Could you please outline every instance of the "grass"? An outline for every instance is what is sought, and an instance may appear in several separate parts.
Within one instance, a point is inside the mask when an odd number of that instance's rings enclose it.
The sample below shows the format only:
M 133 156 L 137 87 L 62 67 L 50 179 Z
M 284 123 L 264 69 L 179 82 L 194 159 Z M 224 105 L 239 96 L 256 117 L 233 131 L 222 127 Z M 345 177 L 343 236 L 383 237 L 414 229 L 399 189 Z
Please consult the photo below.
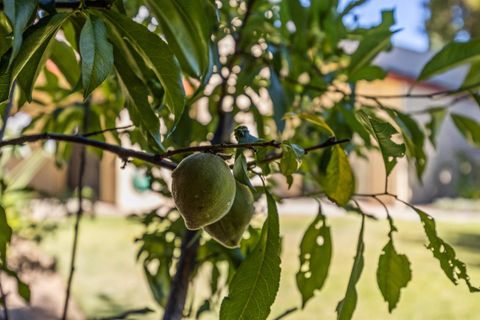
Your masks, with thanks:
M 396 310 L 390 315 L 378 289 L 375 276 L 378 257 L 386 241 L 387 224 L 383 221 L 367 221 L 365 233 L 365 266 L 358 288 L 359 301 L 353 319 L 477 319 L 480 312 L 480 294 L 470 294 L 463 284 L 454 286 L 442 272 L 437 262 L 425 248 L 423 232 L 419 223 L 408 221 L 397 221 L 399 232 L 395 236 L 397 250 L 408 255 L 412 264 L 413 279 L 407 288 L 402 291 L 402 296 Z M 135 246 L 132 239 L 142 230 L 139 226 L 123 218 L 113 217 L 101 217 L 94 220 L 86 218 L 82 224 L 77 272 L 74 284 L 74 298 L 88 317 L 113 315 L 127 309 L 155 306 L 143 277 L 140 266 L 134 262 Z M 334 254 L 329 276 L 324 288 L 308 303 L 305 309 L 291 314 L 287 319 L 335 319 L 335 306 L 343 298 L 352 264 L 360 222 L 358 217 L 329 218 L 333 233 Z M 305 229 L 313 217 L 297 216 L 285 216 L 280 219 L 283 239 L 282 266 L 282 279 L 279 293 L 272 310 L 272 318 L 291 307 L 299 306 L 301 301 L 295 283 L 295 274 L 298 268 L 298 244 Z M 480 284 L 480 224 L 438 223 L 438 229 L 441 236 L 455 246 L 459 258 L 467 263 L 474 284 Z M 66 276 L 71 240 L 71 221 L 67 221 L 55 235 L 47 238 L 43 245 L 45 251 L 57 257 L 61 273 Z M 157 314 L 142 319 L 159 318 Z

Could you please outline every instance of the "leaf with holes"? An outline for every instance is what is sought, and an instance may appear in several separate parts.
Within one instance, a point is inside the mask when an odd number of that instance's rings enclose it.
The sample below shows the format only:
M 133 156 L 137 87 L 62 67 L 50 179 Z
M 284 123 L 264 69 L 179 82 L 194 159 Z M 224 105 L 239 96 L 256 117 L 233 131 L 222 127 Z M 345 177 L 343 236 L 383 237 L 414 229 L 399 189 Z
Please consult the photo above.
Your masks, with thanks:
M 387 176 L 389 175 L 397 163 L 397 158 L 403 157 L 405 153 L 405 144 L 398 144 L 391 140 L 392 136 L 399 134 L 399 133 L 390 123 L 379 118 L 374 115 L 373 112 L 365 110 L 358 110 L 356 115 L 360 123 L 365 127 L 378 143 L 384 162 Z
M 327 226 L 325 217 L 319 207 L 319 211 L 316 217 L 306 230 L 300 245 L 300 253 L 299 257 L 300 263 L 300 269 L 296 275 L 296 280 L 297 286 L 302 296 L 302 307 L 305 307 L 306 303 L 313 297 L 316 290 L 320 290 L 323 286 L 327 278 L 332 256 L 332 247 L 330 226 Z
M 331 153 L 325 173 L 321 173 L 320 178 L 320 184 L 324 190 L 329 199 L 341 206 L 344 206 L 350 199 L 355 189 L 355 179 L 349 162 L 344 150 L 338 145 L 332 147 Z
M 268 208 L 268 217 L 264 224 L 260 238 L 252 253 L 244 260 L 236 272 L 230 284 L 230 289 L 229 294 L 222 302 L 220 313 L 220 319 L 227 320 L 231 319 L 242 320 L 262 320 L 266 319 L 270 312 L 270 308 L 274 301 L 279 287 L 280 275 L 280 246 L 278 212 L 275 201 L 268 191 L 266 193 Z
M 388 109 L 387 112 L 390 116 L 398 125 L 400 127 L 402 136 L 406 146 L 407 158 L 415 160 L 415 166 L 418 179 L 421 180 L 424 171 L 426 167 L 427 161 L 427 156 L 424 149 L 425 135 L 415 120 L 406 114 L 392 109 Z
M 434 108 L 429 108 L 428 112 L 430 116 L 430 120 L 425 126 L 428 131 L 428 137 L 432 145 L 436 148 L 436 141 L 438 134 L 439 133 L 444 120 L 447 113 L 445 107 L 438 107 Z
M 392 238 L 390 239 L 383 249 L 378 261 L 377 276 L 377 283 L 384 299 L 388 304 L 389 313 L 390 311 L 391 313 L 396 306 L 400 298 L 401 290 L 406 287 L 411 280 L 412 276 L 410 267 L 410 263 L 406 255 L 398 254 L 394 246 Z
M 88 97 L 95 88 L 96 88 L 105 80 L 112 70 L 114 61 L 113 56 L 113 51 L 112 46 L 107 39 L 107 32 L 104 22 L 99 18 L 94 15 L 87 15 L 87 18 L 80 34 L 79 47 L 80 47 L 82 78 L 82 83 L 84 90 L 84 98 Z
M 344 320 L 351 319 L 353 315 L 357 303 L 358 297 L 356 286 L 360 278 L 364 265 L 364 259 L 363 255 L 364 251 L 364 241 L 363 237 L 364 233 L 365 216 L 362 217 L 361 227 L 357 244 L 356 254 L 353 265 L 345 296 L 338 304 L 336 309 L 337 315 L 337 319 Z
M 450 245 L 440 238 L 438 237 L 436 227 L 435 220 L 430 216 L 428 214 L 417 208 L 413 208 L 419 216 L 423 225 L 424 230 L 429 242 L 426 247 L 432 251 L 433 255 L 440 263 L 442 269 L 446 275 L 454 284 L 458 284 L 458 280 L 463 280 L 466 284 L 471 292 L 480 292 L 480 288 L 475 287 L 471 284 L 469 275 L 467 273 L 467 269 L 465 263 L 457 259 L 455 251 Z

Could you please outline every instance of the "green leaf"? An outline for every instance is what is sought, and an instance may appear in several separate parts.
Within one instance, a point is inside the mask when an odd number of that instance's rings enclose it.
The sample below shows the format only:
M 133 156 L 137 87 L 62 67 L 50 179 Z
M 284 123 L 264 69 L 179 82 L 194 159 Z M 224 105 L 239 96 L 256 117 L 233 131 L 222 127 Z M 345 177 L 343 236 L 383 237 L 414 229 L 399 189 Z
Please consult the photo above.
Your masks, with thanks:
M 307 229 L 300 244 L 300 253 L 299 257 L 300 263 L 300 269 L 296 275 L 297 286 L 302 296 L 302 307 L 305 307 L 306 303 L 313 297 L 316 290 L 320 290 L 323 286 L 327 278 L 332 256 L 332 247 L 330 227 L 326 223 L 326 217 L 321 213 L 321 206 L 317 215 Z
M 390 43 L 390 39 L 393 33 L 391 31 L 384 29 L 380 29 L 380 30 L 370 33 L 361 41 L 356 51 L 352 54 L 350 64 L 348 69 L 350 75 L 354 74 L 369 64 L 381 51 L 385 50 Z
M 17 55 L 22 45 L 23 37 L 23 33 L 27 27 L 35 12 L 36 14 L 37 1 L 35 0 L 4 0 L 4 10 L 6 15 L 10 21 L 13 31 L 13 35 L 12 52 L 9 65 L 11 65 L 14 59 Z
M 182 86 L 181 72 L 177 62 L 167 45 L 159 36 L 151 32 L 144 26 L 135 22 L 127 17 L 111 10 L 104 10 L 102 11 L 96 11 L 108 20 L 108 23 L 112 25 L 124 38 L 126 38 L 136 51 L 141 55 L 145 62 L 154 72 L 160 81 L 165 90 L 165 94 L 164 101 L 169 109 L 175 116 L 175 122 L 172 128 L 170 128 L 170 132 L 173 131 L 183 112 L 185 103 L 183 84 Z
M 77 59 L 73 50 L 68 44 L 62 41 L 57 41 L 55 40 L 52 45 L 52 48 L 50 58 L 56 65 L 62 73 L 69 84 L 73 89 L 77 84 L 80 77 L 80 70 Z
M 467 273 L 467 269 L 465 263 L 457 259 L 455 251 L 450 245 L 438 237 L 436 227 L 435 221 L 431 216 L 419 209 L 412 207 L 418 214 L 423 225 L 424 230 L 429 242 L 426 247 L 432 251 L 433 255 L 440 263 L 440 265 L 445 274 L 454 284 L 458 284 L 458 280 L 463 280 L 466 284 L 471 292 L 480 292 L 480 288 L 472 286 L 470 279 Z
M 298 155 L 295 150 L 290 143 L 286 142 L 288 143 L 282 143 L 282 157 L 280 163 L 280 170 L 283 175 L 287 176 L 292 174 L 296 172 L 298 169 L 300 162 L 299 162 L 301 155 Z
M 460 88 L 467 88 L 472 89 L 477 87 L 480 86 L 480 61 L 474 61 L 471 65 L 468 73 L 465 77 L 463 82 Z
M 10 78 L 11 74 L 5 70 L 6 68 L 6 64 L 5 64 L 2 69 L 2 59 L 0 59 L 0 103 L 2 103 L 7 100 L 9 96 L 10 82 Z
M 392 135 L 399 134 L 397 130 L 389 123 L 376 117 L 372 112 L 368 112 L 360 109 L 356 114 L 357 118 L 375 139 L 378 143 L 384 162 L 387 176 L 391 173 L 397 162 L 397 158 L 403 157 L 405 153 L 405 144 L 398 144 L 391 140 Z
M 239 150 L 236 157 L 233 169 L 233 173 L 236 180 L 243 184 L 247 186 L 253 191 L 255 191 L 255 190 L 247 174 L 247 168 L 248 168 L 246 159 L 243 153 Z
M 455 125 L 460 132 L 468 142 L 477 147 L 480 147 L 480 124 L 476 121 L 468 117 L 463 116 L 458 114 L 453 114 L 452 112 L 451 117 Z
M 217 19 L 214 5 L 210 1 L 204 0 L 147 0 L 146 3 L 153 13 L 158 19 L 167 40 L 184 69 L 192 76 L 198 78 L 205 74 L 209 66 L 209 50 L 210 38 Z
M 6 253 L 7 245 L 10 241 L 12 234 L 12 230 L 7 221 L 6 213 L 3 207 L 1 205 L 0 207 L 0 262 L 1 262 L 3 266 L 6 262 Z
M 81 57 L 82 73 L 82 82 L 84 90 L 84 98 L 88 97 L 95 88 L 96 88 L 105 80 L 112 70 L 113 64 L 113 52 L 112 45 L 108 42 L 106 28 L 102 20 L 94 15 L 87 15 L 84 25 L 80 34 L 79 47 Z
M 374 65 L 367 65 L 353 72 L 349 75 L 349 82 L 356 82 L 362 80 L 371 81 L 384 79 L 387 74 L 385 70 L 378 66 Z
M 264 224 L 260 238 L 252 253 L 244 260 L 236 272 L 229 286 L 229 295 L 222 302 L 220 313 L 220 319 L 225 320 L 235 319 L 238 320 L 262 320 L 266 319 L 270 312 L 270 308 L 274 301 L 279 287 L 280 275 L 280 246 L 278 212 L 275 201 L 268 191 L 266 191 L 267 202 L 268 206 L 268 217 Z
M 297 115 L 300 119 L 305 120 L 319 127 L 330 136 L 335 136 L 335 134 L 331 128 L 322 117 L 318 116 L 319 115 L 305 113 L 301 113 Z
M 0 39 L 2 39 L 2 41 L 0 41 L 0 57 L 1 57 L 11 48 L 12 44 L 11 31 L 9 23 L 6 21 L 8 21 L 3 12 L 0 12 Z
M 400 127 L 402 136 L 406 146 L 407 156 L 410 159 L 414 159 L 418 179 L 422 181 L 422 176 L 426 166 L 427 162 L 427 156 L 424 149 L 425 135 L 415 120 L 408 115 L 392 109 L 387 109 L 387 112 L 390 116 L 398 125 Z
M 440 107 L 436 108 L 429 108 L 428 112 L 430 116 L 430 121 L 426 124 L 426 128 L 428 131 L 428 137 L 433 146 L 436 148 L 436 139 L 441 127 L 445 117 L 447 113 L 445 107 Z
M 355 182 L 353 173 L 349 162 L 344 150 L 338 145 L 333 146 L 331 155 L 325 173 L 320 175 L 320 183 L 329 199 L 341 206 L 343 206 L 347 204 L 355 190 Z
M 268 89 L 269 94 L 273 104 L 273 116 L 278 132 L 282 132 L 285 128 L 285 121 L 283 117 L 289 108 L 288 105 L 289 103 L 284 89 L 281 83 L 278 75 L 276 71 L 272 68 L 270 68 L 270 85 Z
M 148 97 L 149 93 L 146 86 L 143 82 L 132 70 L 122 52 L 119 48 L 115 47 L 114 54 L 114 63 L 117 74 L 120 81 L 122 90 L 126 98 L 126 105 L 130 116 L 134 125 L 138 127 L 155 141 L 161 147 L 160 126 L 160 121 L 159 119 L 149 104 Z
M 393 240 L 391 237 L 389 241 L 385 246 L 379 258 L 377 272 L 377 282 L 380 290 L 385 301 L 388 302 L 388 307 L 390 313 L 396 306 L 400 298 L 401 290 L 407 286 L 412 277 L 410 266 L 410 263 L 406 255 L 398 254 L 394 246 Z
M 338 304 L 336 309 L 337 313 L 337 319 L 344 320 L 351 319 L 357 304 L 358 296 L 356 289 L 356 285 L 360 278 L 364 265 L 364 259 L 363 255 L 364 251 L 364 241 L 363 237 L 364 233 L 365 216 L 362 215 L 361 227 L 357 244 L 356 254 L 353 265 L 347 288 L 345 296 Z
M 435 75 L 446 71 L 460 65 L 468 63 L 480 58 L 480 39 L 476 39 L 466 42 L 450 42 L 429 60 L 423 68 L 418 77 L 418 81 L 423 81 L 428 79 Z
M 30 303 L 31 296 L 31 292 L 29 287 L 26 283 L 21 280 L 17 273 L 9 269 L 5 266 L 2 266 L 2 270 L 8 275 L 16 280 L 17 284 L 17 291 L 21 298 L 22 297 L 26 302 Z
M 27 101 L 30 102 L 32 101 L 32 93 L 34 85 L 48 58 L 50 53 L 50 44 L 53 37 L 51 36 L 39 47 L 31 57 L 29 61 L 17 76 L 17 82 L 19 86 L 22 90 L 24 94 Z
M 11 78 L 15 80 L 24 69 L 25 71 L 24 75 L 25 77 L 23 90 L 28 90 L 33 86 L 29 84 L 34 82 L 35 75 L 40 67 L 38 63 L 45 58 L 43 54 L 49 41 L 53 38 L 56 33 L 62 25 L 70 16 L 70 14 L 64 13 L 60 13 L 41 19 L 38 23 L 31 27 L 26 31 L 22 46 L 12 65 L 12 73 Z M 31 92 L 24 92 L 31 97 Z M 35 69 L 35 73 L 31 71 Z

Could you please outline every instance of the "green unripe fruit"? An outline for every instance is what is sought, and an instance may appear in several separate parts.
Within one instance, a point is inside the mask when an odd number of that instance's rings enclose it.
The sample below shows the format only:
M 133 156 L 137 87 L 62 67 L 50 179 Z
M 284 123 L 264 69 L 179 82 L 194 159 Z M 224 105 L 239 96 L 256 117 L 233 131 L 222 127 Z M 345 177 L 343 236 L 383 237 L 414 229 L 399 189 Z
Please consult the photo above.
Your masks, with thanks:
M 198 153 L 189 156 L 183 160 L 179 164 L 172 174 L 172 192 L 174 201 L 176 206 L 183 218 L 188 229 L 195 230 L 218 221 L 229 211 L 232 206 L 235 195 L 235 180 L 229 168 L 221 158 L 215 155 L 206 153 Z
M 244 233 L 247 228 L 254 213 L 254 198 L 252 193 L 248 187 L 238 182 L 236 184 L 236 192 L 234 201 L 231 209 L 223 218 L 216 222 L 205 227 L 204 230 L 216 240 L 223 245 L 230 248 L 238 247 Z

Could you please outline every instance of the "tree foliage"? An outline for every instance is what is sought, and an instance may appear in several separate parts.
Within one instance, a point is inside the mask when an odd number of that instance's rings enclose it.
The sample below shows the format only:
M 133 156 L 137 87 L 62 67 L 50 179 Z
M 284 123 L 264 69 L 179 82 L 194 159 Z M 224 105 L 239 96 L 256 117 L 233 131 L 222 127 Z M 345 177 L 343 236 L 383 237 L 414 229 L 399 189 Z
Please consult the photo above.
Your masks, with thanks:
M 179 318 L 183 312 L 198 317 L 205 312 L 215 312 L 223 319 L 267 319 L 279 288 L 281 239 L 276 203 L 282 196 L 273 194 L 280 175 L 291 186 L 295 177 L 301 176 L 311 196 L 361 214 L 362 220 L 352 270 L 345 296 L 337 305 L 338 319 L 351 319 L 359 298 L 356 286 L 362 274 L 365 246 L 363 236 L 368 230 L 364 214 L 356 201 L 360 197 L 380 199 L 375 195 L 355 194 L 355 168 L 350 165 L 349 156 L 364 157 L 373 150 L 381 153 L 386 174 L 385 189 L 378 194 L 404 202 L 388 191 L 388 178 L 400 159 L 406 158 L 416 169 L 418 177 L 422 177 L 427 161 L 426 149 L 428 141 L 435 147 L 436 136 L 444 119 L 451 119 L 463 135 L 476 146 L 480 140 L 480 124 L 474 119 L 451 112 L 447 107 L 425 109 L 426 123 L 388 104 L 388 96 L 364 95 L 356 89 L 358 84 L 385 78 L 387 72 L 372 62 L 379 53 L 390 48 L 394 22 L 394 11 L 385 11 L 379 24 L 370 28 L 346 27 L 343 19 L 366 1 L 352 1 L 342 12 L 337 1 L 197 0 L 74 1 L 68 2 L 3 0 L 0 15 L 0 102 L 6 123 L 10 114 L 33 107 L 32 120 L 20 135 L 0 141 L 1 148 L 48 139 L 55 141 L 55 158 L 58 165 L 64 165 L 72 156 L 72 143 L 90 146 L 101 156 L 104 151 L 113 152 L 123 161 L 146 171 L 150 190 L 166 198 L 170 198 L 169 175 L 157 168 L 173 169 L 186 156 L 194 152 L 209 152 L 221 155 L 230 166 L 237 181 L 249 187 L 259 201 L 266 197 L 268 213 L 250 226 L 239 248 L 227 249 L 200 231 L 187 231 L 176 209 L 167 204 L 138 218 L 146 230 L 137 240 L 139 247 L 137 258 L 143 266 L 148 284 L 157 303 L 165 309 L 164 319 Z M 299 269 L 296 277 L 303 307 L 326 282 L 334 246 L 325 217 L 320 211 L 304 234 L 300 244 Z M 389 215 L 391 231 L 378 263 L 377 280 L 380 291 L 391 313 L 412 276 L 408 257 L 396 251 L 392 234 L 396 230 Z M 478 102 L 476 78 L 478 39 L 463 43 L 449 43 L 423 67 L 418 81 L 423 81 L 460 64 L 471 64 L 471 72 L 465 83 L 456 90 L 438 94 L 454 96 L 469 91 Z M 432 218 L 404 201 L 419 214 L 430 248 L 448 277 L 455 283 L 463 279 L 471 291 L 479 291 L 469 280 L 465 264 L 457 259 L 454 249 L 438 236 Z M 185 307 L 187 282 L 206 268 L 210 271 L 210 297 L 196 308 L 196 303 Z M 6 273 L 12 275 L 6 264 L 11 231 L 4 211 L 0 210 L 0 260 Z M 125 132 L 116 127 L 117 122 L 127 112 L 132 124 Z M 416 97 L 409 92 L 404 98 Z M 128 142 L 133 148 L 121 146 Z

